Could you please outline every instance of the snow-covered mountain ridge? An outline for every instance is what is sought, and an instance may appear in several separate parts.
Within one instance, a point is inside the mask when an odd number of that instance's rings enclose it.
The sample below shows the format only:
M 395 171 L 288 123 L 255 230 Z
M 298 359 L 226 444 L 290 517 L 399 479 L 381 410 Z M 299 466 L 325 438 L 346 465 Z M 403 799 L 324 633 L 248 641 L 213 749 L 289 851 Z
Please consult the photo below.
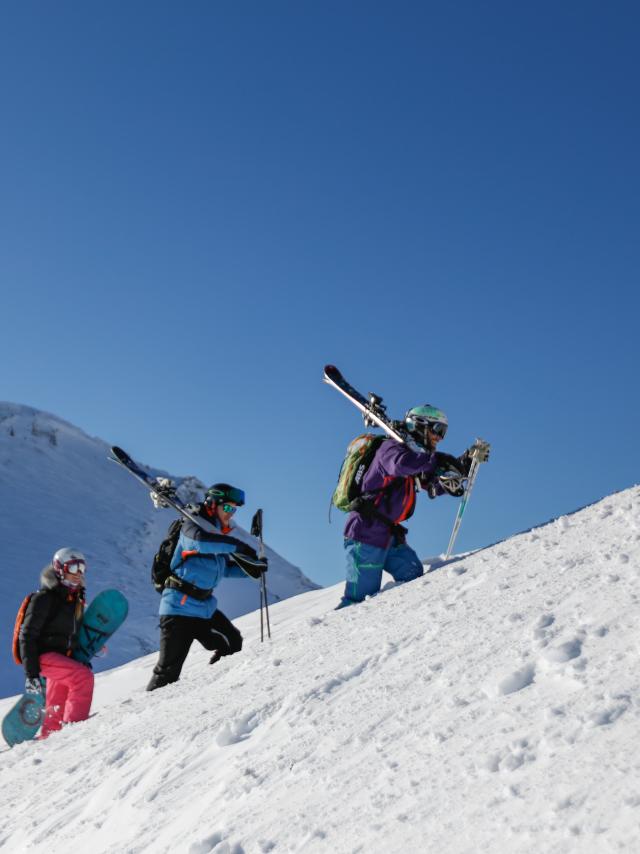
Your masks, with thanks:
M 40 571 L 60 546 L 72 545 L 83 550 L 88 558 L 87 582 L 89 599 L 103 588 L 116 587 L 129 599 L 130 615 L 121 630 L 110 640 L 108 657 L 94 661 L 96 671 L 121 664 L 158 648 L 158 596 L 150 582 L 150 562 L 175 514 L 168 510 L 156 511 L 144 489 L 120 467 L 108 461 L 109 445 L 53 415 L 19 404 L 0 403 L 0 573 L 3 595 L 0 599 L 0 697 L 17 692 L 23 683 L 23 672 L 11 659 L 10 642 L 16 613 L 24 595 L 38 587 Z M 270 567 L 268 583 L 271 602 L 317 587 L 295 567 L 269 549 Z M 258 585 L 248 580 L 225 580 L 218 589 L 221 607 L 231 618 L 255 609 L 259 600 Z M 200 497 L 205 486 L 195 477 L 174 478 L 180 485 L 180 495 L 188 501 Z M 249 536 L 238 526 L 238 537 L 255 543 Z M 248 518 L 249 512 L 242 510 L 239 517 Z
M 634 487 L 566 517 L 472 554 L 428 562 L 431 571 L 413 583 L 393 586 L 363 604 L 335 612 L 341 585 L 291 598 L 272 607 L 273 642 L 259 644 L 257 613 L 239 619 L 246 642 L 242 652 L 209 668 L 206 654 L 194 646 L 180 682 L 149 695 L 143 691 L 154 657 L 143 658 L 98 677 L 94 717 L 40 743 L 22 745 L 0 757 L 0 841 L 7 852 L 90 850 L 96 854 L 124 852 L 246 854 L 273 852 L 396 854 L 409 852 L 598 854 L 640 851 L 640 763 L 637 752 L 640 711 L 638 612 L 640 601 L 640 488 Z

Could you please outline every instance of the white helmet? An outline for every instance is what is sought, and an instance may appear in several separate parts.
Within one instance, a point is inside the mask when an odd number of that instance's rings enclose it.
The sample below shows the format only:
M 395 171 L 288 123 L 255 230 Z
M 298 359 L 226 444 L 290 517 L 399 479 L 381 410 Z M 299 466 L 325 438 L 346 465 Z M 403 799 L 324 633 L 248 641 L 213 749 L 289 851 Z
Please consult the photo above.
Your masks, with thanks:
M 69 547 L 65 547 L 56 551 L 53 557 L 52 562 L 53 568 L 56 575 L 63 585 L 70 587 L 76 587 L 84 584 L 84 575 L 86 568 L 86 559 L 84 555 L 80 550 Z

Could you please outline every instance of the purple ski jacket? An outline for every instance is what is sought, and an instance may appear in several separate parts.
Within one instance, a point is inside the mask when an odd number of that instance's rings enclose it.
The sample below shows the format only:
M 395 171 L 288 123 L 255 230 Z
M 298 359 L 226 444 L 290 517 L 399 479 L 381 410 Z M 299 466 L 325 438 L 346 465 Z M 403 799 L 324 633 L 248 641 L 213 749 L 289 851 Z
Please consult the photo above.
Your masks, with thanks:
M 406 446 L 388 438 L 379 447 L 363 479 L 362 493 L 374 491 L 391 484 L 387 490 L 376 498 L 374 507 L 393 523 L 400 523 L 409 518 L 414 512 L 416 499 L 415 478 L 419 476 L 422 483 L 426 485 L 431 478 L 436 467 L 436 456 L 434 452 L 415 453 Z M 388 525 L 379 519 L 363 516 L 360 512 L 354 511 L 348 515 L 344 537 L 386 549 L 391 543 L 393 535 Z

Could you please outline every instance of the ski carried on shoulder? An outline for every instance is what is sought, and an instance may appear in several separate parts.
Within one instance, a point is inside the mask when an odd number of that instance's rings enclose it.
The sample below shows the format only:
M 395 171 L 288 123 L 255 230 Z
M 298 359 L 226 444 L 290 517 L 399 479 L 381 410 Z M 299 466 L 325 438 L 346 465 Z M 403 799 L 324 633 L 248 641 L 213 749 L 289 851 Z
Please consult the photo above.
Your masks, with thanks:
M 391 438 L 398 442 L 406 445 L 416 453 L 424 454 L 428 451 L 412 437 L 404 427 L 403 422 L 392 421 L 386 413 L 386 406 L 382 403 L 383 398 L 371 392 L 367 398 L 347 382 L 338 368 L 332 365 L 325 365 L 323 381 L 337 390 L 362 412 L 365 426 L 376 426 L 380 428 Z
M 111 446 L 112 457 L 107 458 L 112 462 L 116 462 L 124 468 L 145 487 L 149 490 L 152 496 L 162 504 L 175 510 L 184 518 L 189 520 L 204 530 L 210 533 L 220 533 L 216 528 L 205 520 L 197 518 L 177 495 L 174 487 L 162 482 L 163 479 L 154 478 L 143 469 L 122 449 L 117 446 Z
M 386 407 L 382 402 L 382 397 L 373 393 L 366 397 L 350 385 L 336 366 L 326 365 L 324 369 L 323 381 L 337 390 L 362 412 L 365 426 L 378 426 L 391 438 L 400 443 L 404 444 L 416 453 L 424 454 L 429 452 L 407 432 L 403 422 L 390 419 L 386 412 Z M 481 463 L 487 461 L 490 444 L 478 438 L 471 449 L 472 463 L 467 479 L 466 487 L 458 510 L 446 554 L 446 560 L 450 557 Z
M 156 507 L 165 507 L 174 509 L 181 516 L 199 527 L 205 532 L 221 536 L 220 530 L 197 514 L 193 512 L 190 506 L 184 503 L 176 493 L 175 486 L 165 478 L 154 478 L 140 466 L 122 449 L 117 446 L 111 446 L 112 456 L 107 458 L 122 467 L 149 491 Z M 226 556 L 243 570 L 251 578 L 259 580 L 264 565 L 262 561 L 255 561 L 248 555 L 237 553 L 231 553 Z

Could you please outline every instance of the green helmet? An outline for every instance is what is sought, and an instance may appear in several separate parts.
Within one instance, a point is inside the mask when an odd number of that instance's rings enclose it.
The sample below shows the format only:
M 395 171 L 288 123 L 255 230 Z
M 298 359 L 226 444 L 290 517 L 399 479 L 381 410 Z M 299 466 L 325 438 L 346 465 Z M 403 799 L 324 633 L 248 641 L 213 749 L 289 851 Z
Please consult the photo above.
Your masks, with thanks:
M 408 410 L 405 416 L 404 422 L 407 429 L 410 433 L 416 433 L 420 439 L 425 438 L 427 428 L 442 438 L 446 435 L 448 424 L 448 420 L 446 414 L 441 410 L 429 404 L 416 406 Z

